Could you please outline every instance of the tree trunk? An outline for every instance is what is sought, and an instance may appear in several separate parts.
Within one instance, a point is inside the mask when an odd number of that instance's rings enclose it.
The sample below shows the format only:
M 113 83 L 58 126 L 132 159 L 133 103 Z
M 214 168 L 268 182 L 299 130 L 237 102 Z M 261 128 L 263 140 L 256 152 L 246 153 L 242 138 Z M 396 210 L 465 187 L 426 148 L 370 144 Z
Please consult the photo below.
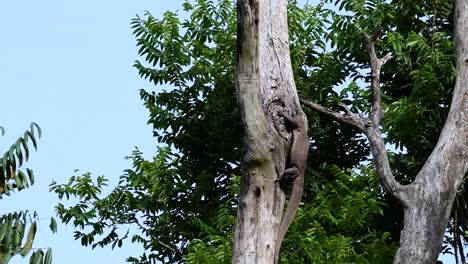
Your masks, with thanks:
M 304 115 L 300 107 L 292 72 L 289 51 L 287 21 L 287 0 L 237 0 L 238 16 L 236 86 L 239 106 L 244 129 L 241 182 L 235 234 L 233 245 L 233 263 L 274 263 L 276 239 L 285 200 L 284 192 L 280 188 L 278 180 L 284 171 L 292 134 L 286 131 L 284 119 L 277 114 L 283 111 L 292 115 Z
M 436 190 L 428 188 L 410 188 L 411 196 L 411 200 L 404 209 L 404 225 L 400 240 L 400 246 L 395 257 L 394 263 L 435 263 L 439 254 L 441 248 L 441 244 L 447 225 L 450 216 L 451 208 L 456 192 L 448 193 L 450 192 L 441 193 Z
M 444 235 L 449 219 L 453 202 L 464 176 L 468 169 L 468 29 L 468 2 L 464 0 L 456 0 L 454 12 L 455 26 L 455 39 L 457 78 L 449 114 L 436 146 L 422 169 L 418 174 L 414 182 L 406 187 L 401 198 L 404 205 L 404 227 L 401 235 L 400 246 L 393 263 L 435 263 L 440 250 Z

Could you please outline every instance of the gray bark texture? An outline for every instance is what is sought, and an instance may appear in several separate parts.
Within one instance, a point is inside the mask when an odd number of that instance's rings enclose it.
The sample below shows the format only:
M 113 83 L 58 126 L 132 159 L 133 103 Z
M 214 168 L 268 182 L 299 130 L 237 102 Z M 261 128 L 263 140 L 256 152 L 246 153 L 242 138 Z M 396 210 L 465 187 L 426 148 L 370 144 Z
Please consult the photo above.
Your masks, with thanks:
M 285 170 L 292 138 L 292 133 L 286 129 L 286 123 L 281 113 L 291 116 L 302 116 L 302 120 L 307 124 L 306 118 L 301 109 L 294 82 L 289 52 L 287 20 L 287 0 L 237 0 L 238 16 L 236 86 L 242 122 L 244 127 L 242 167 L 239 202 L 236 227 L 233 244 L 233 256 L 232 263 L 246 264 L 259 263 L 274 263 L 276 242 L 286 196 L 278 183 Z
M 375 36 L 365 35 L 364 39 L 369 55 L 371 63 L 371 70 L 372 108 L 368 117 L 362 117 L 350 111 L 345 105 L 341 105 L 343 112 L 337 112 L 312 102 L 300 99 L 305 106 L 322 113 L 340 122 L 349 124 L 362 131 L 368 138 L 376 170 L 386 191 L 394 195 L 402 204 L 404 211 L 404 225 L 401 235 L 399 248 L 394 259 L 394 263 L 431 264 L 436 262 L 441 246 L 456 194 L 468 169 L 468 0 L 456 0 L 454 9 L 455 31 L 455 47 L 457 76 L 450 110 L 437 144 L 427 161 L 412 183 L 408 185 L 402 185 L 396 181 L 392 173 L 388 159 L 383 138 L 379 128 L 383 114 L 380 95 L 380 69 L 393 55 L 388 54 L 381 58 L 377 57 L 374 48 Z

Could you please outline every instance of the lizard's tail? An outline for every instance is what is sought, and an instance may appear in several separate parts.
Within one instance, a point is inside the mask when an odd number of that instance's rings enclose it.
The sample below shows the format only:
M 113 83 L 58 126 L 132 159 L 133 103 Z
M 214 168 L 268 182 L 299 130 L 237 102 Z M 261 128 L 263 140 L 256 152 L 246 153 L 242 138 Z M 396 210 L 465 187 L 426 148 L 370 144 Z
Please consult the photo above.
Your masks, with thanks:
M 286 211 L 281 222 L 277 236 L 275 248 L 275 264 L 279 262 L 279 255 L 282 242 L 289 227 L 292 222 L 300 204 L 302 198 L 303 192 L 303 182 L 301 183 L 293 184 L 291 194 L 288 203 Z

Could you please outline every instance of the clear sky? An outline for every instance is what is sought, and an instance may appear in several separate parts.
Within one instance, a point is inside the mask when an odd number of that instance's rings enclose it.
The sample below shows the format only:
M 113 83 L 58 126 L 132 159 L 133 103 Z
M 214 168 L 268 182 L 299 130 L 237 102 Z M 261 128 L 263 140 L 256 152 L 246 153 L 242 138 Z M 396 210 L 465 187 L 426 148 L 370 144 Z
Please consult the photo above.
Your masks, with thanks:
M 148 115 L 139 98 L 138 88 L 153 88 L 148 82 L 141 80 L 132 65 L 137 56 L 137 51 L 129 24 L 131 18 L 148 10 L 158 17 L 166 10 L 178 10 L 183 0 L 93 0 L 57 0 L 31 1 L 0 1 L 0 124 L 7 129 L 7 134 L 0 139 L 0 150 L 4 152 L 29 126 L 31 121 L 37 122 L 43 130 L 43 138 L 39 140 L 39 151 L 31 155 L 31 160 L 26 166 L 35 170 L 36 184 L 31 188 L 18 193 L 1 201 L 0 213 L 22 210 L 36 210 L 42 219 L 34 246 L 42 248 L 53 247 L 53 262 L 57 264 L 108 263 L 126 263 L 125 258 L 131 255 L 137 256 L 142 252 L 139 246 L 124 244 L 124 248 L 112 250 L 108 248 L 91 250 L 83 247 L 73 239 L 73 227 L 59 224 L 57 234 L 52 234 L 48 227 L 50 217 L 55 215 L 53 206 L 58 202 L 54 195 L 48 192 L 48 186 L 52 180 L 63 183 L 78 169 L 111 179 L 110 186 L 115 184 L 122 171 L 131 165 L 123 159 L 137 146 L 149 157 L 154 154 L 156 143 L 152 136 L 151 128 L 146 125 Z M 28 259 L 16 257 L 11 263 L 28 263 Z
M 35 170 L 36 184 L 31 188 L 20 192 L 1 201 L 0 213 L 28 209 L 37 211 L 42 219 L 34 247 L 53 247 L 53 262 L 57 264 L 94 263 L 126 263 L 124 259 L 130 255 L 138 255 L 141 251 L 139 247 L 124 244 L 124 249 L 92 249 L 82 247 L 78 241 L 74 241 L 71 226 L 59 225 L 57 234 L 52 235 L 48 227 L 50 217 L 55 215 L 53 206 L 57 203 L 56 197 L 48 192 L 48 186 L 52 180 L 63 183 L 78 169 L 98 175 L 105 175 L 115 183 L 123 170 L 131 165 L 123 159 L 137 146 L 148 156 L 154 155 L 156 142 L 152 137 L 151 128 L 146 125 L 148 115 L 139 98 L 138 88 L 153 88 L 148 82 L 141 80 L 132 65 L 137 57 L 136 43 L 129 25 L 131 18 L 148 10 L 158 17 L 166 10 L 178 10 L 183 0 L 98 0 L 52 0 L 36 1 L 19 0 L 15 1 L 0 1 L 0 124 L 6 128 L 6 136 L 0 138 L 0 150 L 4 151 L 17 137 L 22 135 L 32 121 L 37 122 L 43 130 L 43 138 L 39 140 L 38 152 L 33 153 L 27 166 Z M 28 263 L 27 259 L 16 257 L 10 263 Z

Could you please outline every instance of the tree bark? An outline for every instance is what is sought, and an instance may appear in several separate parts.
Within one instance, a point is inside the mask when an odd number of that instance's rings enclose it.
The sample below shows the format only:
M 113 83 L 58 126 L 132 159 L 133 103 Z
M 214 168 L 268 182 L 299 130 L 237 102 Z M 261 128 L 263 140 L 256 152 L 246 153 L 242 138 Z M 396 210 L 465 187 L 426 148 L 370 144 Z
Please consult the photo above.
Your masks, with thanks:
M 242 167 L 239 201 L 235 234 L 233 244 L 233 263 L 274 263 L 275 249 L 276 240 L 285 200 L 284 192 L 280 188 L 278 180 L 284 171 L 292 134 L 286 131 L 284 119 L 277 114 L 281 112 L 294 116 L 298 114 L 306 118 L 301 109 L 294 82 L 289 52 L 287 20 L 287 0 L 237 0 L 238 16 L 236 86 L 242 122 L 244 127 Z
M 399 248 L 395 257 L 394 263 L 435 263 L 440 252 L 441 245 L 450 215 L 451 207 L 456 191 L 451 192 L 447 190 L 438 190 L 432 186 L 424 186 L 416 184 L 407 190 L 411 197 L 407 203 L 408 204 L 404 209 L 404 226 L 401 235 Z

